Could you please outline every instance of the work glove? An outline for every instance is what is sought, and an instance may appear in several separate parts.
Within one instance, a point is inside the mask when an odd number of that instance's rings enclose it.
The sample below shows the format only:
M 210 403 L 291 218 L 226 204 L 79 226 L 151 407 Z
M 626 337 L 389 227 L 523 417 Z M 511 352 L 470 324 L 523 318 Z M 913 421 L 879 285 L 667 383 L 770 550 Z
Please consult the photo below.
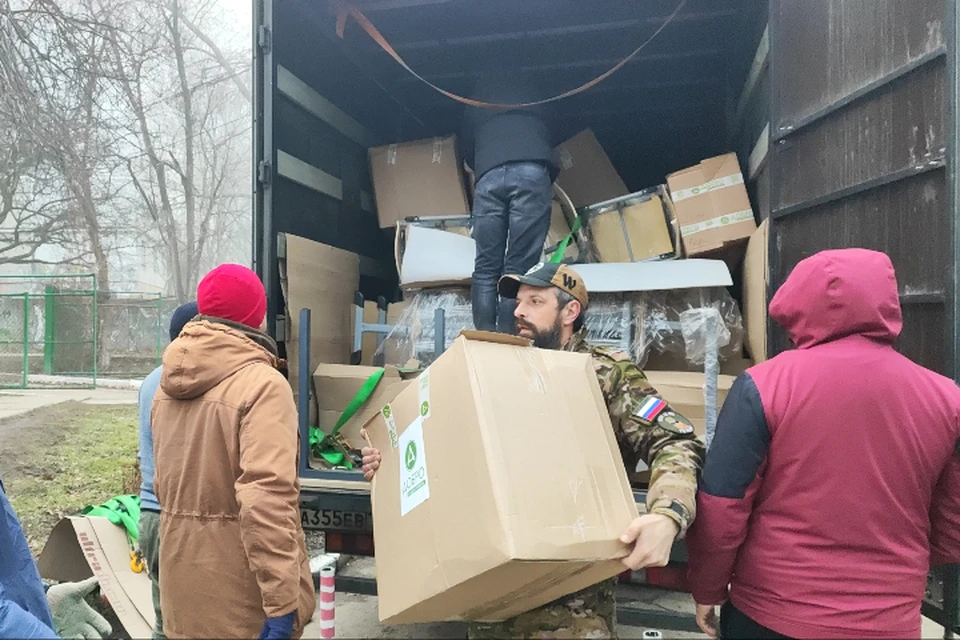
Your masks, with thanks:
M 288 639 L 292 637 L 294 618 L 294 611 L 283 616 L 266 619 L 258 640 L 263 640 Z
M 98 586 L 97 577 L 91 577 L 81 582 L 71 582 L 54 585 L 49 588 L 46 595 L 53 619 L 55 631 L 62 638 L 96 640 L 108 637 L 112 632 L 112 628 L 108 621 L 98 613 L 86 602 L 85 597 L 93 592 Z

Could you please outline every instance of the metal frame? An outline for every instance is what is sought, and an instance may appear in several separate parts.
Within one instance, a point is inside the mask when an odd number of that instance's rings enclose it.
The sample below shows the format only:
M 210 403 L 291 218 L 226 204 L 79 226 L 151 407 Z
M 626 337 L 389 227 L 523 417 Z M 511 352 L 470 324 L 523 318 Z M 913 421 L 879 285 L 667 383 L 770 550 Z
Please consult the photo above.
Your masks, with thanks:
M 273 105 L 276 69 L 272 46 L 273 20 L 273 0 L 253 0 L 253 50 L 257 52 L 253 72 L 254 88 L 253 131 L 253 187 L 254 201 L 252 227 L 253 266 L 264 285 L 268 306 L 266 332 L 276 338 L 277 315 L 283 315 L 279 311 L 279 274 L 276 259 L 277 252 L 271 188 L 276 160 L 276 150 L 273 139 Z

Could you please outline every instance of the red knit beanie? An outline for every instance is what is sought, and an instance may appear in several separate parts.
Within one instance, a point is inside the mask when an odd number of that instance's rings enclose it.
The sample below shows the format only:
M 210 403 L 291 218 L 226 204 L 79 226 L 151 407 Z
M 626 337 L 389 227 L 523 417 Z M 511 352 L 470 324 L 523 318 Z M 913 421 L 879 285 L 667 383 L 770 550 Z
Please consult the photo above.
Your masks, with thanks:
M 237 264 L 222 264 L 208 273 L 198 285 L 197 302 L 200 314 L 233 321 L 255 329 L 259 328 L 265 316 L 266 308 L 266 299 L 264 287 L 258 276 L 250 268 Z

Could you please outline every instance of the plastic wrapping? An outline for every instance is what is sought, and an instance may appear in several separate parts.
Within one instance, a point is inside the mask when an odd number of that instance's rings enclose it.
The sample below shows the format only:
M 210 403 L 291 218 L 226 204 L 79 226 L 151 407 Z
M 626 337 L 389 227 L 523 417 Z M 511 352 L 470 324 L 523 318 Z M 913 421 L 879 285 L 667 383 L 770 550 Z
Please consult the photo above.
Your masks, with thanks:
M 681 330 L 686 346 L 687 360 L 697 363 L 703 363 L 705 376 L 704 391 L 706 446 L 709 450 L 715 430 L 717 419 L 717 386 L 719 371 L 719 350 L 729 342 L 731 335 L 729 330 L 724 324 L 718 308 L 710 306 L 683 311 L 680 315 Z
M 441 307 L 445 313 L 444 344 L 448 346 L 452 343 L 463 329 L 473 329 L 472 307 L 469 288 L 460 288 L 446 288 L 426 289 L 407 293 L 412 296 L 410 303 L 404 310 L 375 353 L 375 358 L 383 353 L 385 365 L 403 366 L 412 359 L 418 360 L 422 365 L 428 365 L 438 356 L 435 352 L 435 311 Z
M 638 363 L 644 365 L 652 352 L 684 356 L 689 363 L 700 365 L 704 363 L 703 352 L 690 351 L 682 329 L 682 317 L 685 312 L 709 308 L 716 309 L 720 316 L 721 326 L 729 335 L 728 341 L 720 345 L 718 356 L 722 360 L 741 356 L 744 336 L 742 315 L 738 304 L 724 287 L 717 287 L 645 292 L 636 296 L 634 315 L 637 319 L 632 352 Z
M 694 289 L 624 293 L 602 293 L 592 295 L 585 319 L 588 341 L 594 344 L 618 349 L 630 354 L 639 366 L 645 366 L 651 353 L 672 354 L 684 357 L 688 362 L 701 368 L 704 363 L 703 349 L 694 342 L 688 344 L 683 331 L 683 317 L 692 322 L 700 310 L 715 309 L 720 317 L 721 333 L 727 336 L 720 344 L 718 354 L 721 360 L 741 355 L 744 332 L 741 313 L 737 303 L 723 287 Z

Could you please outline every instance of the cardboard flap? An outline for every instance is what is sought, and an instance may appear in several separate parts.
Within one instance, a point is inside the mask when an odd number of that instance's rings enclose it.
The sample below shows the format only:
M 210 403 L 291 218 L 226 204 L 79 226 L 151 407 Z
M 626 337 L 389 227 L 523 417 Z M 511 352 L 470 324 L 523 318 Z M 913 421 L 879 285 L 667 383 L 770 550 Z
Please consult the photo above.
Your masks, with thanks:
M 72 516 L 63 519 L 55 526 L 37 562 L 42 577 L 49 580 L 66 581 L 84 580 L 94 574 L 99 581 L 100 589 L 131 638 L 146 638 L 151 636 L 154 617 L 150 579 L 146 572 L 136 573 L 130 568 L 130 550 L 124 529 L 111 523 L 108 519 L 99 517 Z
M 532 340 L 523 337 L 495 332 L 463 329 L 458 336 L 467 340 L 487 342 L 516 346 L 527 347 L 532 346 Z

